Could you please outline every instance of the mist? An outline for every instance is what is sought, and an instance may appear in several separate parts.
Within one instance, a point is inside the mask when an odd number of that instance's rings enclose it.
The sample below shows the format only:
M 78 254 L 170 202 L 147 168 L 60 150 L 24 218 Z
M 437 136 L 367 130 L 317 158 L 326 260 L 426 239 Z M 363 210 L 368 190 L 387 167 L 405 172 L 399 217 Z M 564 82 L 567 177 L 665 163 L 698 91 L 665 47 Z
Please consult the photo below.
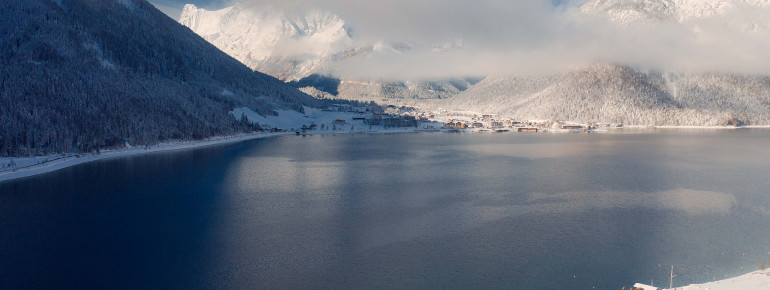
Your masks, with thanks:
M 403 0 L 381 1 L 323 0 L 291 0 L 287 1 L 243 0 L 240 4 L 262 9 L 266 7 L 285 9 L 310 7 L 324 9 L 340 15 L 350 27 L 354 38 L 362 42 L 395 42 L 408 44 L 410 49 L 379 51 L 368 57 L 352 58 L 329 69 L 328 73 L 347 77 L 370 78 L 434 78 L 460 76 L 480 76 L 494 74 L 540 74 L 561 72 L 598 62 L 606 62 L 664 71 L 751 74 L 770 74 L 770 39 L 766 25 L 770 20 L 770 12 L 767 8 L 739 5 L 727 11 L 720 17 L 711 17 L 683 23 L 671 21 L 636 23 L 632 25 L 619 24 L 603 15 L 592 15 L 579 11 L 580 2 L 554 2 L 547 0 L 513 1 L 487 0 L 470 1 L 452 0 L 427 0 L 421 1 Z M 284 52 L 304 49 L 285 48 Z M 233 4 L 237 1 L 218 3 L 222 5 Z

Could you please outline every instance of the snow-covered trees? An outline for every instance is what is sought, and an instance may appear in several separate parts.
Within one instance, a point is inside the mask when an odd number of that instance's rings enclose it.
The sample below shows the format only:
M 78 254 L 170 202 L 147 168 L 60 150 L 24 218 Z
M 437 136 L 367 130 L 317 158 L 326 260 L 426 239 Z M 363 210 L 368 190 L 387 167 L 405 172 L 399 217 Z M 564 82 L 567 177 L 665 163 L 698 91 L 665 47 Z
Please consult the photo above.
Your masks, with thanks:
M 265 115 L 277 108 L 301 109 L 303 105 L 319 107 L 325 103 L 310 97 L 274 78 L 252 71 L 163 14 L 145 1 L 133 1 L 130 9 L 115 0 L 63 0 L 58 3 L 44 0 L 0 0 L 0 157 L 78 151 L 93 151 L 102 148 L 122 147 L 127 143 L 135 145 L 153 144 L 168 139 L 201 139 L 211 136 L 251 131 L 255 128 L 236 119 L 228 113 L 235 107 L 249 107 Z
M 632 125 L 733 125 L 737 124 L 770 125 L 770 77 L 711 74 L 688 74 L 645 72 L 629 67 L 607 64 L 597 64 L 562 74 L 524 77 L 510 76 L 488 78 L 461 94 L 440 104 L 446 108 L 498 114 L 524 119 L 556 119 L 592 123 L 596 122 L 621 123 Z

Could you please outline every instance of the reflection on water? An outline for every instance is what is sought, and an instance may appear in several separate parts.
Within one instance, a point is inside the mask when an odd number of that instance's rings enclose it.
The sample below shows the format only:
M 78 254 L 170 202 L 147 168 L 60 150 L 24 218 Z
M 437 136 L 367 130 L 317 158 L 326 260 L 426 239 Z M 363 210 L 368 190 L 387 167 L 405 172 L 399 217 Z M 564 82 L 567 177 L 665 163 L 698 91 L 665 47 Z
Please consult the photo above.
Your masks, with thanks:
M 0 183 L 0 286 L 44 288 L 59 287 L 82 288 L 509 288 L 553 289 L 558 287 L 616 289 L 633 282 L 664 281 L 672 264 L 678 269 L 675 285 L 702 281 L 747 272 L 763 261 L 770 245 L 770 199 L 766 174 L 770 168 L 770 130 L 683 131 L 667 130 L 642 131 L 627 130 L 620 134 L 425 134 L 282 137 L 202 149 L 100 161 L 33 178 Z

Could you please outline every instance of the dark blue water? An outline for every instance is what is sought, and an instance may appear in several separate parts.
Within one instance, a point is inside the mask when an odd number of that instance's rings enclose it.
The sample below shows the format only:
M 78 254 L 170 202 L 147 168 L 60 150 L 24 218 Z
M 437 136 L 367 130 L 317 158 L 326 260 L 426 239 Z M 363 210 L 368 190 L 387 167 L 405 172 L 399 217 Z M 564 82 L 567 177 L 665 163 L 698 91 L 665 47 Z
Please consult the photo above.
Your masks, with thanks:
M 659 130 L 640 134 L 426 134 L 278 137 L 222 146 L 98 161 L 35 177 L 0 183 L 0 288 L 410 288 L 617 289 L 638 282 L 666 285 L 671 265 L 676 266 L 675 286 L 754 271 L 767 258 L 770 242 L 770 130 L 680 131 Z

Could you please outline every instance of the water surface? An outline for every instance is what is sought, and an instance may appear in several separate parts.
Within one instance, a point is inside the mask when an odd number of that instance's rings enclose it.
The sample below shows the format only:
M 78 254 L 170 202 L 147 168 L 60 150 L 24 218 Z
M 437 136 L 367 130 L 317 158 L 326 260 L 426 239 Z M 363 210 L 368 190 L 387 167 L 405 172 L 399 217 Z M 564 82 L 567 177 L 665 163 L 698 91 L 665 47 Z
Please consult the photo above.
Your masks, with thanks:
M 616 289 L 639 282 L 667 285 L 671 264 L 676 268 L 675 286 L 750 272 L 765 260 L 770 249 L 770 130 L 730 130 L 708 131 L 656 130 L 624 134 L 431 134 L 292 136 L 254 140 L 237 144 L 98 161 L 39 176 L 0 183 L 0 288 L 493 288 L 538 289 L 569 287 L 575 289 Z

